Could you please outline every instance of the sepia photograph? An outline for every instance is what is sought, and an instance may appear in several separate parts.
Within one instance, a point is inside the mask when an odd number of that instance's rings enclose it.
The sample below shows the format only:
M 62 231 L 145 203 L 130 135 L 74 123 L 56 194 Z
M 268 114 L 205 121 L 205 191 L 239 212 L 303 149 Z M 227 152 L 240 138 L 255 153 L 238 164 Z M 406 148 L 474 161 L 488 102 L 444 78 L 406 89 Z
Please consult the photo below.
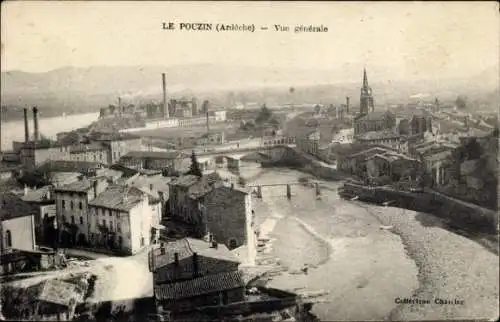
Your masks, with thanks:
M 499 267 L 498 170 L 500 87 L 500 3 L 492 1 L 60 1 L 2 1 L 1 10 L 0 209 L 0 321 L 242 321 L 279 322 L 471 320 L 499 321 Z

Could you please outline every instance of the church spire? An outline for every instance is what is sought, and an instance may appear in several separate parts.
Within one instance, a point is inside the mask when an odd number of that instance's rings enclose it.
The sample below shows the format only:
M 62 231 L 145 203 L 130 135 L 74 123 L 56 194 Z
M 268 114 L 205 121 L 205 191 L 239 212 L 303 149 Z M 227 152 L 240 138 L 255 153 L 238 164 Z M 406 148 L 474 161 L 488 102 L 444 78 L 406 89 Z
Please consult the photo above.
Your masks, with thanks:
M 367 77 L 366 68 L 364 68 L 363 73 L 363 88 L 367 88 L 368 86 L 368 82 Z

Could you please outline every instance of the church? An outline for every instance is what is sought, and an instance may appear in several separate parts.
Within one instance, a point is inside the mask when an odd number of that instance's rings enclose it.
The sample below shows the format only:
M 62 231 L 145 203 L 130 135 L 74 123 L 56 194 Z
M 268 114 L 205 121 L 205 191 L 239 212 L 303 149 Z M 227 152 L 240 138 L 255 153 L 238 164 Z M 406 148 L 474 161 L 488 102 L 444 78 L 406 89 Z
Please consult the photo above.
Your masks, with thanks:
M 363 70 L 363 81 L 360 93 L 360 101 L 359 114 L 355 117 L 353 122 L 354 134 L 359 140 L 365 137 L 373 137 L 375 133 L 371 132 L 384 132 L 391 135 L 390 136 L 394 141 L 401 137 L 406 137 L 421 136 L 426 132 L 432 130 L 432 117 L 426 111 L 419 109 L 404 107 L 400 109 L 379 111 L 375 111 L 373 95 L 370 85 L 369 87 L 366 69 Z

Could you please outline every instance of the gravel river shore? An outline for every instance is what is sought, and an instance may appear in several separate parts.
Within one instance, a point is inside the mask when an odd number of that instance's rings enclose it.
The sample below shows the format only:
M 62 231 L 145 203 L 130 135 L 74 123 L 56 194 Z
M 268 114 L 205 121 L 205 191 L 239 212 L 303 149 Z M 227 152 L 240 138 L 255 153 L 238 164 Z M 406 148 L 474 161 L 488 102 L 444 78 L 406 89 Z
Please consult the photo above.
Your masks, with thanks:
M 391 320 L 490 319 L 498 317 L 499 281 L 498 256 L 477 243 L 450 230 L 435 216 L 392 207 L 385 207 L 341 199 L 336 192 L 341 182 L 321 182 L 322 194 L 320 199 L 315 198 L 314 189 L 301 186 L 292 186 L 292 200 L 285 199 L 284 187 L 263 188 L 263 200 L 258 202 L 256 212 L 259 223 L 272 216 L 276 222 L 269 235 L 272 239 L 272 253 L 286 271 L 269 282 L 270 286 L 291 289 L 304 288 L 314 290 L 323 290 L 329 293 L 326 298 L 331 302 L 316 304 L 312 311 L 322 320 Z M 296 182 L 303 174 L 294 170 L 274 169 L 255 180 L 252 184 L 261 183 Z M 426 301 L 430 304 L 401 304 L 405 299 Z M 310 268 L 306 274 L 300 270 L 307 264 Z

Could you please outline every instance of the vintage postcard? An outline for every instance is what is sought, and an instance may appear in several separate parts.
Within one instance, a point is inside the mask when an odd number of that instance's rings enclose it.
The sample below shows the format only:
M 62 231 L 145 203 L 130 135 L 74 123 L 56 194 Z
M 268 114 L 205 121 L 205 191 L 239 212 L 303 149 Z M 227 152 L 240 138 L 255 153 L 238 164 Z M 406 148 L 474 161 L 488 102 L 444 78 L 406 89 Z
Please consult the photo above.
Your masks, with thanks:
M 453 2 L 87 1 L 3 1 L 1 6 L 0 215 L 0 320 L 111 321 L 341 321 L 499 320 L 498 140 L 500 19 L 498 2 Z

